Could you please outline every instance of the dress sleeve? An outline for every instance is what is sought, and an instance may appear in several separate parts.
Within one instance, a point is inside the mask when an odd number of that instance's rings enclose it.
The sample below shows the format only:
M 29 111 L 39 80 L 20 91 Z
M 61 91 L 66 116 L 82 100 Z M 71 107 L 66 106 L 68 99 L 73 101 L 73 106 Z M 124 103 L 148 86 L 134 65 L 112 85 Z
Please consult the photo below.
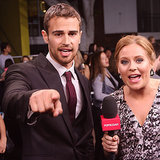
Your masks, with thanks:
M 99 101 L 103 101 L 103 99 L 108 95 L 103 93 L 102 94 L 103 81 L 102 81 L 100 76 L 97 76 L 92 84 L 93 92 L 94 90 L 94 95 L 95 99 Z

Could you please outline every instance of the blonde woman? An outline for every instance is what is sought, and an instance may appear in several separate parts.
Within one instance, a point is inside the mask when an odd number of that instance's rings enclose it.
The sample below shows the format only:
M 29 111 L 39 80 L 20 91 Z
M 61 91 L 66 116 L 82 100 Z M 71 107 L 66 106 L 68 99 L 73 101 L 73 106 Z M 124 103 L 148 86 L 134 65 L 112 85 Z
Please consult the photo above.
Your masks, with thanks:
M 106 132 L 102 139 L 102 144 L 106 155 L 110 152 L 115 152 L 117 155 L 117 159 L 124 160 L 138 159 L 151 160 L 156 160 L 160 159 L 160 101 L 160 81 L 155 79 L 150 78 L 150 75 L 153 71 L 153 66 L 155 59 L 155 55 L 153 47 L 149 41 L 143 36 L 128 35 L 119 40 L 116 47 L 115 54 L 115 58 L 118 70 L 125 85 L 111 95 L 115 98 L 117 104 L 118 112 L 121 122 L 121 130 L 117 132 L 115 136 L 111 138 Z

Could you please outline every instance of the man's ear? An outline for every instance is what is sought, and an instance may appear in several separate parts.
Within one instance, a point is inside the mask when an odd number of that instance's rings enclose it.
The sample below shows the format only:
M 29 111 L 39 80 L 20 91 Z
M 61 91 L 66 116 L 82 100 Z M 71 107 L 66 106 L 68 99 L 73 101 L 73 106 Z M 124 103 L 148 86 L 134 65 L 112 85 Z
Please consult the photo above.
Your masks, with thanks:
M 81 42 L 82 30 L 80 32 L 80 36 L 79 45 Z
M 44 41 L 46 41 L 44 42 L 48 44 L 48 35 L 46 31 L 44 30 L 41 31 Z
M 160 61 L 160 54 L 158 57 L 158 61 Z

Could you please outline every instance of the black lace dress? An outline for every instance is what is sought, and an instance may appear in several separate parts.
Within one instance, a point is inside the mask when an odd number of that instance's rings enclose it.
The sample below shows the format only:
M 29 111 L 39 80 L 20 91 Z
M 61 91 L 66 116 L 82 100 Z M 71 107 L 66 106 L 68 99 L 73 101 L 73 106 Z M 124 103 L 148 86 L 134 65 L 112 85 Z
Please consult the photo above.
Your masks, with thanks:
M 121 88 L 117 91 L 112 94 L 115 98 L 117 103 L 118 108 L 118 112 L 121 122 L 121 130 L 117 132 L 117 133 L 120 138 L 119 151 L 117 157 L 118 160 L 160 160 L 160 85 L 155 96 L 154 102 L 143 126 L 140 125 L 137 120 L 135 116 L 124 100 L 124 97 L 123 88 Z

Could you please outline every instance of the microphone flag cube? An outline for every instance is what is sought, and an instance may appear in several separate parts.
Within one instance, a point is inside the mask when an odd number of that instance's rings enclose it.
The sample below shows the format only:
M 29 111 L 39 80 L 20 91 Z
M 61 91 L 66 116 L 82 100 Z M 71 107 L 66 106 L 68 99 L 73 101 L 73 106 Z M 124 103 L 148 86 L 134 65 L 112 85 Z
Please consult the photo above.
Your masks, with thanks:
M 107 131 L 120 130 L 121 126 L 120 123 L 120 119 L 118 115 L 117 113 L 117 116 L 114 118 L 110 118 L 108 119 L 103 117 L 105 116 L 101 115 L 101 121 L 102 129 L 103 131 Z

